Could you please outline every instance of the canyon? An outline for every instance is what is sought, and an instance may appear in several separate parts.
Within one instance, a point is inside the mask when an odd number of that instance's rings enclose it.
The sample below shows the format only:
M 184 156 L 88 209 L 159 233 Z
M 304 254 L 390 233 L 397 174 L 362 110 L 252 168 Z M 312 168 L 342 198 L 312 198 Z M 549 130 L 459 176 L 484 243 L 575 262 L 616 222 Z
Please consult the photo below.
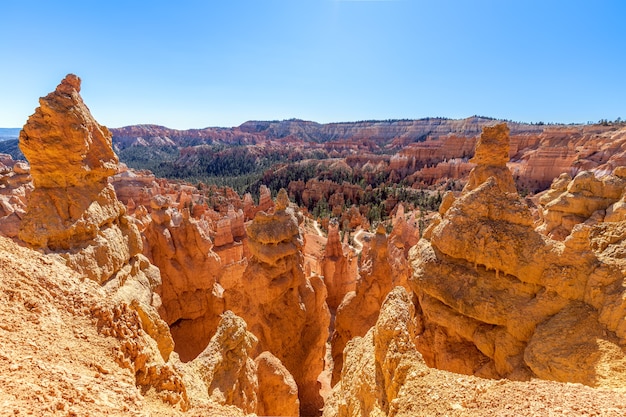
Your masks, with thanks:
M 97 123 L 80 96 L 81 79 L 70 73 L 40 104 L 19 134 L 19 146 L 28 163 L 0 154 L 0 409 L 3 414 L 90 415 L 280 415 L 287 416 L 530 415 L 570 414 L 620 416 L 626 409 L 626 297 L 623 283 L 626 272 L 626 163 L 623 153 L 626 128 L 619 126 L 551 126 L 504 123 L 485 118 L 319 124 L 301 121 L 249 122 L 235 129 L 212 128 L 178 132 L 156 126 L 137 126 L 110 130 Z M 288 148 L 284 161 L 266 168 L 256 189 L 242 195 L 226 187 L 164 178 L 120 163 L 116 149 L 175 148 L 185 164 L 204 163 L 217 146 L 243 148 L 261 158 L 272 154 L 272 146 Z M 433 211 L 414 203 L 422 187 L 431 188 L 423 198 L 439 195 Z M 288 178 L 295 168 L 317 173 L 308 180 Z M 338 181 L 341 172 L 363 179 L 365 184 Z M 297 153 L 327 157 L 287 161 Z M 276 191 L 271 178 L 289 179 Z M 383 171 L 382 182 L 366 185 Z

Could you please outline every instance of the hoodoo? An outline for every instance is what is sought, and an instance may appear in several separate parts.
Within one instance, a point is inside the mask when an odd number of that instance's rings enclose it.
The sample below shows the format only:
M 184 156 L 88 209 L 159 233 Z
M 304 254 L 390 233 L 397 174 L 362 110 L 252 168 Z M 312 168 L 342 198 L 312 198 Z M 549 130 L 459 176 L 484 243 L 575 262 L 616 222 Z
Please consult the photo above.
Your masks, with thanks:
M 485 128 L 477 145 L 474 168 L 463 192 L 456 198 L 450 195 L 445 198 L 440 211 L 441 216 L 425 233 L 425 237 L 410 251 L 414 273 L 410 285 L 418 297 L 423 316 L 424 328 L 417 342 L 428 364 L 434 367 L 495 378 L 502 377 L 525 380 L 535 376 L 565 382 L 579 382 L 596 386 L 623 386 L 625 379 L 621 370 L 626 363 L 623 318 L 626 314 L 622 284 L 624 263 L 619 254 L 626 245 L 621 223 L 578 224 L 569 226 L 571 233 L 561 242 L 550 238 L 535 230 L 534 219 L 526 203 L 516 192 L 511 174 L 505 165 L 508 146 L 508 130 L 505 124 Z M 625 187 L 622 179 L 607 179 L 598 182 L 597 189 L 603 189 L 602 184 Z M 613 192 L 611 201 L 600 198 L 605 205 L 618 200 L 620 192 Z M 589 193 L 587 206 L 596 204 L 599 197 Z M 551 333 L 566 327 L 568 332 Z M 576 199 L 584 199 L 584 193 L 578 193 Z

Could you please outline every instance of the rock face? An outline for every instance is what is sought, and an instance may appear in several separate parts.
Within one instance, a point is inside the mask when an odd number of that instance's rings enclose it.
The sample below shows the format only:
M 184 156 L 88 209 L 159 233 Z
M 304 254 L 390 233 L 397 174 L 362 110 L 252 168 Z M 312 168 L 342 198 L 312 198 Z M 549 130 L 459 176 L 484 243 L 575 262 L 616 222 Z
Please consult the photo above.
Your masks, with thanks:
M 597 390 L 577 384 L 563 384 L 535 379 L 530 382 L 519 382 L 507 380 L 493 380 L 461 375 L 427 367 L 416 346 L 416 336 L 421 330 L 420 311 L 415 309 L 412 298 L 404 288 L 396 287 L 385 300 L 375 326 L 363 337 L 354 338 L 346 347 L 346 358 L 340 381 L 327 399 L 323 417 L 410 416 L 456 416 L 461 417 L 548 415 L 556 410 L 566 415 L 579 414 L 581 409 L 605 415 L 620 415 L 619 405 L 625 401 L 624 394 L 609 390 Z M 560 338 L 562 331 L 551 336 Z
M 273 214 L 258 212 L 247 230 L 249 247 L 252 257 L 242 277 L 231 283 L 224 283 L 226 307 L 245 319 L 251 332 L 259 339 L 257 352 L 269 351 L 281 361 L 298 385 L 301 415 L 318 415 L 323 404 L 319 393 L 320 385 L 316 380 L 323 369 L 323 359 L 330 317 L 325 301 L 326 293 L 324 285 L 319 277 L 306 278 L 303 272 L 302 240 L 294 210 L 288 207 L 290 201 L 283 189 L 277 197 Z
M 601 178 L 597 178 L 592 171 L 582 171 L 573 180 L 566 174 L 561 175 L 558 179 L 554 181 L 549 190 L 539 200 L 542 209 L 541 214 L 544 221 L 539 230 L 554 239 L 563 240 L 569 235 L 576 224 L 588 221 L 602 221 L 608 208 L 622 198 L 623 189 L 626 185 L 626 179 L 616 175 L 607 175 Z
M 297 416 L 299 412 L 298 389 L 292 377 L 279 360 L 268 352 L 264 352 L 254 359 L 252 355 L 255 351 L 258 342 L 256 337 L 248 331 L 245 321 L 230 311 L 226 311 L 222 315 L 216 332 L 203 352 L 185 366 L 188 386 L 193 387 L 196 398 L 204 398 L 222 405 L 231 405 L 248 413 L 255 413 L 262 416 Z
M 183 209 L 182 213 L 172 210 L 166 200 L 156 195 L 151 204 L 150 220 L 144 231 L 144 254 L 161 270 L 162 284 L 159 292 L 163 301 L 159 313 L 169 326 L 176 345 L 176 350 L 182 361 L 191 360 L 204 350 L 216 330 L 220 315 L 224 310 L 223 288 L 216 282 L 221 270 L 220 258 L 212 251 L 213 245 L 208 235 L 208 227 L 205 221 L 192 219 L 188 209 Z
M 341 381 L 335 388 L 324 413 L 325 416 L 378 416 L 395 415 L 393 403 L 404 383 L 410 367 L 422 362 L 421 356 L 417 350 L 413 340 L 416 333 L 416 324 L 415 309 L 406 290 L 397 286 L 386 298 L 374 326 L 361 337 L 357 337 L 350 342 L 346 348 L 346 362 L 341 373 Z
M 382 302 L 394 286 L 402 283 L 397 281 L 402 279 L 402 276 L 395 275 L 392 270 L 388 249 L 388 242 L 384 227 L 380 224 L 375 235 L 369 245 L 365 247 L 362 256 L 363 262 L 360 269 L 360 275 L 356 284 L 356 290 L 349 293 L 344 297 L 336 313 L 335 328 L 332 338 L 332 356 L 334 364 L 331 382 L 334 386 L 338 379 L 343 365 L 343 351 L 348 342 L 355 337 L 362 336 L 376 323 Z
M 355 290 L 356 286 L 356 270 L 351 264 L 350 259 L 344 253 L 343 246 L 340 240 L 339 227 L 336 222 L 331 222 L 328 229 L 328 236 L 326 246 L 321 264 L 322 273 L 324 277 L 324 282 L 328 292 L 327 304 L 331 312 L 335 312 L 344 297 L 347 293 Z
M 255 360 L 259 384 L 257 415 L 262 416 L 295 416 L 299 415 L 299 411 L 300 403 L 298 399 L 298 389 L 295 381 L 289 372 L 277 358 L 268 352 L 262 352 Z
M 12 238 L 16 238 L 18 234 L 21 221 L 25 214 L 27 198 L 33 188 L 30 173 L 30 168 L 26 163 L 13 160 L 10 155 L 0 154 L 0 235 Z
M 623 355 L 624 328 L 615 317 L 624 317 L 621 282 L 623 278 L 624 264 L 619 253 L 626 244 L 620 231 L 624 226 L 620 223 L 578 224 L 563 242 L 553 240 L 534 229 L 535 221 L 528 206 L 515 191 L 512 176 L 505 165 L 507 129 L 504 124 L 485 129 L 477 146 L 475 161 L 478 165 L 472 172 L 467 185 L 459 197 L 447 196 L 440 210 L 441 218 L 433 223 L 410 253 L 414 273 L 410 283 L 418 298 L 425 328 L 416 341 L 428 365 L 468 374 L 515 379 L 527 379 L 533 376 L 560 381 L 581 382 L 604 386 L 620 385 Z M 555 338 L 549 333 L 563 325 L 571 330 Z M 597 209 L 595 196 L 589 195 L 589 205 Z M 621 193 L 612 193 L 611 201 L 616 201 Z M 602 183 L 618 184 L 617 179 L 607 180 Z M 588 179 L 577 183 L 589 184 Z
M 107 129 L 95 121 L 79 95 L 80 79 L 73 75 L 68 75 L 55 91 L 40 100 L 40 106 L 29 119 L 20 134 L 20 148 L 30 163 L 32 176 L 35 188 L 30 197 L 27 211 L 23 219 L 19 236 L 22 240 L 33 247 L 57 252 L 66 259 L 69 265 L 99 282 L 106 281 L 142 249 L 138 231 L 124 218 L 124 206 L 117 200 L 114 189 L 107 182 L 108 177 L 116 172 L 117 159 L 111 147 L 111 136 Z
M 208 394 L 209 398 L 221 404 L 233 405 L 248 413 L 254 413 L 257 408 L 258 381 L 256 377 L 255 363 L 251 355 L 257 343 L 257 339 L 246 329 L 246 323 L 228 310 L 222 316 L 217 331 L 204 351 L 195 359 L 187 365 L 187 374 L 196 375 L 201 379 L 204 386 L 205 395 Z M 188 384 L 196 386 L 200 384 Z

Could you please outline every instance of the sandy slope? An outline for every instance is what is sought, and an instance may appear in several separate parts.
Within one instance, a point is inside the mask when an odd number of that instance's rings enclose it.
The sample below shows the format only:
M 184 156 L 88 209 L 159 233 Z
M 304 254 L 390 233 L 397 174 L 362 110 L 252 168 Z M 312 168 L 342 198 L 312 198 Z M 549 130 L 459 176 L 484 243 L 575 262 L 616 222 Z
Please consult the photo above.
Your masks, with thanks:
M 31 250 L 20 247 L 0 236 L 0 415 L 71 416 L 101 415 L 148 416 L 183 415 L 180 411 L 160 401 L 150 392 L 141 392 L 135 385 L 135 378 L 128 369 L 119 366 L 116 359 L 120 353 L 120 340 L 100 334 L 93 314 L 97 309 L 113 307 L 101 288 L 92 281 L 85 280 L 62 264 Z M 231 409 L 204 405 L 200 408 L 190 410 L 187 415 L 242 415 Z

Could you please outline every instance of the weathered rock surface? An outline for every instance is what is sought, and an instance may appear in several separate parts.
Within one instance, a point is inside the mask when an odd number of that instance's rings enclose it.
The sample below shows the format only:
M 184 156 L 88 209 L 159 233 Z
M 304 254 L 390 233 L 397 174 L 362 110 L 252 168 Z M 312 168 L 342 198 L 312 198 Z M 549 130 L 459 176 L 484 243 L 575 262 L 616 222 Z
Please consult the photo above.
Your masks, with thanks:
M 241 277 L 231 281 L 222 280 L 226 307 L 245 319 L 251 332 L 259 339 L 258 352 L 268 351 L 278 358 L 292 375 L 298 385 L 301 415 L 317 415 L 323 404 L 319 393 L 320 385 L 317 380 L 323 369 L 323 360 L 330 317 L 326 303 L 326 291 L 323 283 L 319 277 L 306 278 L 303 269 L 302 240 L 297 219 L 284 190 L 277 196 L 274 214 L 258 212 L 247 230 L 249 247 L 252 257 Z
M 20 135 L 20 147 L 29 160 L 35 189 L 29 196 L 27 209 L 18 237 L 32 247 L 40 250 L 59 260 L 80 274 L 101 284 L 115 305 L 101 308 L 94 307 L 91 312 L 99 321 L 99 326 L 108 328 L 107 333 L 119 339 L 122 343 L 120 363 L 132 371 L 138 386 L 173 392 L 164 397 L 168 402 L 180 402 L 183 408 L 188 406 L 181 380 L 167 362 L 174 346 L 167 324 L 159 317 L 157 310 L 161 302 L 156 291 L 161 284 L 160 271 L 141 254 L 142 244 L 138 229 L 125 214 L 124 207 L 117 199 L 113 187 L 106 181 L 116 170 L 118 160 L 112 150 L 110 132 L 95 121 L 79 95 L 80 78 L 69 74 L 54 92 L 40 100 L 41 105 L 29 119 Z
M 440 211 L 442 217 L 434 223 L 410 253 L 414 274 L 410 283 L 418 298 L 425 328 L 416 342 L 428 365 L 468 374 L 515 379 L 527 379 L 533 376 L 567 382 L 582 382 L 600 386 L 621 386 L 620 370 L 623 366 L 623 327 L 615 317 L 624 316 L 621 285 L 624 268 L 620 253 L 625 243 L 621 223 L 582 224 L 575 226 L 564 242 L 553 240 L 535 230 L 531 211 L 512 186 L 512 176 L 503 164 L 503 151 L 507 134 L 506 126 L 498 125 L 484 130 L 476 152 L 477 164 L 461 196 L 445 198 Z M 613 179 L 598 182 L 584 175 L 578 182 L 583 190 L 595 186 L 600 197 L 588 194 L 589 203 L 578 197 L 581 205 L 589 204 L 595 206 L 585 212 L 590 214 L 597 210 L 595 203 L 598 199 L 610 205 L 603 196 L 608 188 L 619 188 L 620 181 Z M 548 334 L 564 325 L 571 330 L 554 338 Z M 550 193 L 558 195 L 567 178 L 561 178 Z M 583 327 L 570 326 L 572 315 L 586 323 Z M 621 191 L 612 192 L 610 201 L 618 201 Z M 581 340 L 580 328 L 589 329 L 586 338 Z M 577 363 L 576 368 L 564 364 Z
M 371 330 L 367 331 L 364 338 L 358 335 L 347 344 L 345 355 L 345 363 L 341 372 L 341 379 L 335 390 L 324 415 L 352 416 L 352 415 L 377 416 L 393 415 L 392 402 L 397 396 L 405 381 L 408 369 L 421 361 L 421 356 L 415 347 L 413 340 L 415 333 L 415 309 L 406 290 L 401 287 L 397 287 L 388 294 Z
M 334 313 L 346 294 L 355 290 L 356 286 L 357 274 L 356 265 L 354 265 L 356 258 L 349 258 L 344 252 L 343 245 L 340 239 L 339 224 L 331 222 L 328 229 L 328 236 L 323 258 L 321 262 L 321 270 L 328 293 L 327 302 L 329 309 Z
M 298 389 L 295 381 L 289 372 L 278 359 L 269 352 L 262 352 L 255 360 L 259 384 L 258 405 L 256 413 L 260 416 L 299 416 L 299 411 L 300 403 L 298 399 Z
M 599 390 L 577 384 L 563 384 L 535 379 L 529 382 L 518 382 L 507 380 L 491 380 L 457 374 L 427 367 L 415 344 L 416 336 L 421 330 L 420 315 L 415 308 L 411 297 L 404 288 L 396 287 L 384 301 L 377 323 L 365 336 L 353 339 L 346 348 L 344 365 L 340 380 L 327 400 L 324 411 L 324 417 L 409 416 L 517 416 L 548 415 L 556 413 L 567 415 L 595 414 L 618 417 L 626 405 L 626 398 L 622 392 Z
M 538 230 L 557 240 L 563 240 L 569 235 L 576 224 L 603 221 L 608 208 L 621 199 L 626 185 L 626 179 L 616 175 L 606 175 L 600 178 L 590 171 L 582 171 L 572 180 L 566 173 L 554 181 L 549 190 L 540 197 L 539 202 L 542 208 L 541 212 L 543 223 Z M 612 213 L 618 208 L 614 207 Z
M 164 361 L 153 338 L 148 335 L 138 312 L 115 297 L 95 282 L 87 279 L 51 257 L 17 245 L 8 239 L 0 237 L 0 338 L 0 380 L 2 396 L 1 414 L 64 415 L 169 415 L 244 416 L 243 412 L 233 407 L 224 407 L 214 402 L 200 404 L 187 398 L 180 372 L 171 364 Z
M 362 336 L 376 323 L 382 302 L 394 286 L 406 284 L 407 276 L 398 275 L 394 274 L 389 256 L 387 237 L 383 225 L 379 226 L 369 245 L 365 245 L 362 255 L 362 263 L 356 285 L 356 290 L 349 293 L 345 296 L 337 310 L 335 322 L 335 330 L 332 337 L 332 356 L 334 365 L 331 383 L 334 385 L 337 381 L 343 364 L 343 351 L 348 342 L 355 337 Z
M 32 181 L 30 174 L 30 168 L 26 163 L 19 161 L 14 161 L 10 155 L 0 154 L 0 235 L 12 238 L 16 238 L 18 234 L 21 221 L 25 214 L 27 199 L 33 188 Z
M 80 79 L 73 75 L 68 75 L 55 91 L 40 100 L 40 106 L 29 119 L 20 134 L 20 147 L 31 164 L 31 173 L 35 188 L 29 198 L 27 210 L 22 222 L 19 237 L 32 247 L 58 252 L 72 268 L 86 274 L 92 279 L 101 282 L 108 280 L 135 256 L 141 252 L 141 242 L 138 231 L 124 216 L 124 207 L 117 199 L 113 187 L 108 184 L 108 177 L 116 172 L 117 159 L 111 147 L 111 136 L 107 129 L 95 121 L 79 95 Z
M 191 383 L 187 384 L 203 391 L 195 397 L 200 398 L 207 396 L 212 400 L 222 405 L 233 405 L 248 413 L 256 412 L 257 404 L 258 380 L 256 376 L 256 366 L 252 355 L 257 343 L 256 337 L 248 331 L 245 321 L 230 311 L 226 311 L 221 318 L 217 331 L 204 351 L 196 358 L 186 365 L 186 374 L 200 379 L 203 384 Z
M 224 310 L 223 289 L 219 284 L 217 279 L 221 272 L 221 263 L 219 258 L 212 250 L 213 245 L 208 235 L 208 226 L 205 221 L 192 219 L 188 209 L 183 209 L 182 213 L 172 210 L 166 200 L 157 196 L 152 201 L 151 221 L 144 229 L 144 253 L 161 271 L 162 285 L 159 291 L 162 302 L 159 313 L 169 326 L 176 345 L 175 349 L 183 361 L 191 360 L 204 350 L 216 330 L 220 315 Z

